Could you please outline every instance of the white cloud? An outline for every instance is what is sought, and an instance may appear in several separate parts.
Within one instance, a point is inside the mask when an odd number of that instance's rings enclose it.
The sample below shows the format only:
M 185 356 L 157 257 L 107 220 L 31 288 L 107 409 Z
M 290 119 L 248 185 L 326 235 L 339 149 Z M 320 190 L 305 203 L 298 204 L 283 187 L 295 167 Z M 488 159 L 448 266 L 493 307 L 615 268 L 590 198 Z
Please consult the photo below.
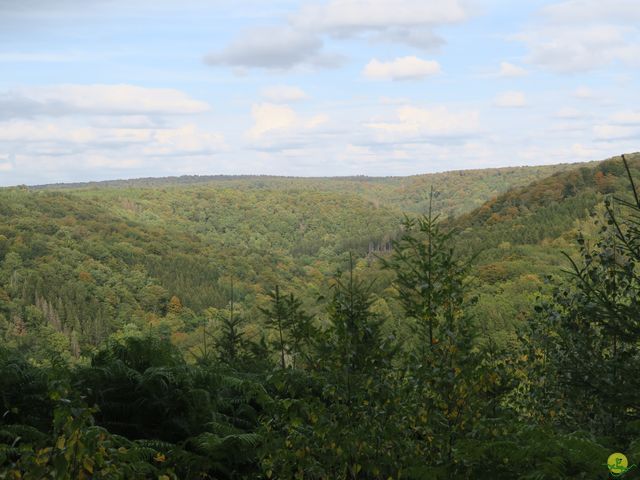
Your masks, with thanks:
M 614 114 L 611 118 L 612 122 L 618 124 L 625 124 L 640 125 L 640 112 L 634 112 L 629 111 L 625 112 L 621 112 Z
M 92 152 L 106 157 L 110 156 L 117 157 L 123 150 L 135 156 L 178 155 L 191 155 L 217 152 L 226 148 L 223 136 L 217 133 L 203 131 L 191 124 L 167 128 L 150 129 L 146 128 L 89 127 L 73 121 L 27 120 L 14 120 L 0 123 L 0 140 L 6 148 L 11 148 L 37 156 L 42 152 L 57 152 L 61 155 L 71 155 L 78 152 Z
M 603 140 L 613 140 L 629 138 L 638 138 L 640 135 L 640 128 L 633 126 L 626 126 L 607 124 L 600 125 L 597 125 L 592 128 L 596 139 Z
M 426 52 L 436 50 L 446 43 L 444 39 L 425 26 L 419 27 L 391 27 L 386 30 L 376 32 L 369 36 L 370 40 L 375 43 L 397 43 L 407 45 L 411 47 L 419 49 Z
M 410 80 L 420 79 L 429 76 L 437 74 L 441 72 L 440 65 L 435 61 L 425 60 L 412 56 L 398 58 L 388 62 L 382 62 L 376 59 L 372 59 L 366 66 L 363 72 L 364 76 L 371 79 Z
M 225 144 L 223 136 L 218 133 L 213 133 L 202 131 L 196 125 L 189 124 L 173 129 L 160 129 L 153 132 L 153 138 L 147 147 L 143 148 L 142 152 L 147 155 L 153 156 L 160 155 L 172 155 L 181 154 L 188 155 L 214 153 L 225 149 Z
M 8 153 L 11 163 L 0 160 L 6 172 L 10 165 L 12 178 L 26 178 L 30 184 L 40 179 L 73 178 L 79 172 L 106 169 L 123 172 L 136 170 L 172 173 L 172 169 L 187 161 L 198 161 L 228 149 L 223 136 L 202 126 L 207 117 L 199 116 L 210 110 L 209 105 L 175 89 L 146 88 L 129 85 L 63 85 L 40 87 L 25 87 L 0 94 L 0 148 Z M 185 118 L 196 115 L 201 123 L 185 122 Z
M 308 98 L 307 94 L 299 87 L 283 85 L 277 85 L 264 88 L 261 92 L 261 95 L 266 99 L 272 102 L 281 103 L 294 102 L 304 100 Z
M 640 12 L 637 1 L 631 0 L 567 0 L 544 7 L 539 16 L 540 21 L 516 37 L 524 42 L 529 48 L 529 61 L 558 73 L 584 72 L 605 67 L 618 62 L 633 66 L 640 65 L 640 30 L 638 26 L 640 19 Z
M 7 172 L 13 170 L 13 166 L 12 163 L 8 162 L 0 161 L 0 171 Z
M 500 67 L 498 74 L 499 77 L 518 77 L 525 76 L 528 74 L 527 70 L 520 66 L 518 66 L 508 62 L 501 62 Z
M 578 98 L 585 99 L 593 98 L 595 95 L 594 91 L 590 88 L 585 86 L 580 86 L 573 92 L 574 96 Z
M 399 105 L 410 104 L 411 102 L 409 98 L 407 97 L 392 97 L 382 96 L 379 100 L 381 104 L 386 105 Z
M 322 114 L 306 118 L 300 117 L 290 106 L 270 103 L 262 103 L 253 105 L 251 113 L 254 121 L 253 127 L 249 130 L 248 135 L 251 139 L 257 140 L 265 136 L 266 133 L 284 135 L 294 133 L 303 130 L 314 129 L 328 121 L 328 117 Z
M 0 52 L 0 62 L 5 63 L 64 63 L 91 60 L 93 56 L 73 52 L 57 53 L 29 52 Z
M 0 141 L 5 142 L 45 142 L 49 141 L 63 143 L 82 143 L 94 140 L 97 138 L 95 130 L 88 127 L 76 126 L 72 126 L 60 122 L 15 120 L 0 124 Z
M 98 84 L 96 85 L 65 85 L 21 88 L 0 93 L 0 116 L 5 118 L 38 115 L 55 115 L 90 114 L 113 115 L 151 114 L 192 114 L 209 111 L 210 107 L 207 103 L 192 98 L 179 90 L 163 88 L 148 88 L 125 84 L 107 85 Z
M 555 116 L 559 118 L 568 119 L 573 119 L 583 117 L 584 113 L 581 111 L 572 107 L 563 107 L 556 112 Z
M 445 42 L 434 31 L 438 26 L 459 23 L 469 18 L 470 12 L 466 4 L 458 0 L 440 0 L 436 2 L 426 2 L 422 0 L 331 0 L 323 4 L 315 4 L 307 5 L 291 18 L 292 24 L 301 29 L 331 34 L 337 38 L 364 33 L 371 35 L 372 40 L 406 44 L 426 51 L 435 49 Z
M 589 160 L 597 159 L 601 154 L 598 150 L 588 146 L 578 143 L 577 143 L 568 148 L 568 157 L 574 156 L 578 157 L 582 159 Z
M 596 139 L 603 141 L 610 141 L 622 139 L 630 139 L 637 140 L 640 136 L 640 112 L 628 111 L 613 113 L 602 123 L 593 126 L 593 132 Z
M 426 2 L 422 0 L 332 0 L 323 5 L 312 5 L 304 7 L 294 18 L 294 23 L 305 28 L 328 31 L 346 31 L 380 29 L 386 29 L 390 27 L 406 27 L 431 26 L 461 22 L 468 18 L 468 12 L 458 0 L 440 0 L 436 2 Z
M 143 129 L 147 129 L 160 127 L 166 122 L 162 116 L 152 115 L 154 116 L 146 115 L 93 115 L 88 118 L 88 123 L 92 126 L 100 128 L 108 128 L 116 126 L 120 128 L 127 128 L 134 129 L 138 128 Z
M 331 0 L 325 3 L 306 4 L 295 13 L 289 16 L 285 25 L 252 28 L 243 32 L 225 48 L 211 53 L 204 58 L 205 63 L 212 65 L 227 65 L 238 68 L 261 68 L 277 70 L 285 70 L 301 65 L 309 65 L 317 67 L 335 67 L 344 62 L 344 56 L 337 54 L 328 54 L 323 51 L 323 36 L 330 35 L 335 39 L 342 39 L 353 35 L 364 34 L 374 41 L 401 43 L 425 50 L 431 50 L 443 44 L 444 40 L 433 32 L 439 26 L 458 23 L 467 19 L 471 13 L 460 0 L 440 0 L 436 2 L 426 2 L 422 0 Z
M 322 125 L 326 124 L 329 120 L 329 116 L 325 114 L 320 114 L 311 117 L 303 123 L 303 127 L 307 129 L 314 129 Z
M 508 108 L 519 108 L 527 106 L 526 98 L 523 92 L 515 91 L 509 91 L 499 94 L 494 100 L 494 104 L 499 107 Z
M 591 129 L 591 125 L 585 122 L 580 122 L 576 121 L 576 118 L 571 118 L 570 121 L 561 122 L 557 122 L 551 123 L 546 126 L 546 133 L 559 134 L 565 136 L 577 134 L 582 135 Z
M 304 30 L 287 26 L 285 27 L 259 27 L 247 30 L 234 40 L 223 51 L 210 53 L 204 60 L 208 65 L 227 65 L 237 67 L 273 69 L 278 70 L 288 69 L 301 64 L 306 64 L 324 67 L 334 67 L 343 62 L 343 56 L 334 54 L 330 55 L 322 52 L 323 42 L 319 36 Z
M 479 130 L 479 113 L 475 111 L 452 112 L 447 108 L 443 106 L 428 109 L 411 106 L 403 106 L 396 110 L 397 121 L 388 122 L 370 122 L 366 124 L 367 127 L 382 134 L 386 138 L 416 138 L 421 136 L 432 137 L 450 137 L 471 135 Z
M 143 166 L 144 162 L 139 158 L 135 159 L 131 158 L 119 158 L 98 153 L 91 153 L 83 157 L 84 166 L 93 169 L 109 169 L 128 170 Z
M 379 156 L 371 147 L 358 145 L 348 144 L 341 153 L 340 156 L 343 161 L 361 163 L 367 163 L 373 161 L 377 161 L 379 158 Z
M 603 20 L 617 22 L 640 22 L 640 11 L 636 0 L 608 0 L 605 2 L 598 0 L 567 0 L 561 2 L 549 5 L 543 8 L 542 14 L 551 21 L 561 23 L 572 23 L 581 24 L 585 22 L 594 21 L 599 22 Z
M 273 130 L 279 130 L 288 129 L 296 125 L 297 120 L 297 116 L 293 109 L 286 105 L 279 105 L 268 103 L 263 103 L 252 106 L 252 116 L 254 120 L 254 125 L 248 134 L 254 138 L 260 137 L 266 133 Z
M 611 25 L 594 25 L 590 26 L 576 26 L 570 27 L 551 26 L 535 33 L 533 37 L 525 37 L 530 49 L 530 61 L 541 66 L 560 73 L 583 72 L 607 66 L 615 61 L 633 62 L 632 52 L 637 50 L 639 46 L 628 43 L 626 36 L 627 28 Z M 540 37 L 546 39 L 541 41 Z

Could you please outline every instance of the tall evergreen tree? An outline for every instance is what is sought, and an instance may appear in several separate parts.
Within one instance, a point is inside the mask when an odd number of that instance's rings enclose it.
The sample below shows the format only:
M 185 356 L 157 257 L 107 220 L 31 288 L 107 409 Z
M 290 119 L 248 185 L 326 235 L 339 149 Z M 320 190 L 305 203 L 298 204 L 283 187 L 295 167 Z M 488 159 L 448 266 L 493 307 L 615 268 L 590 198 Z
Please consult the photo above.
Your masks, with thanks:
M 280 364 L 282 369 L 286 368 L 285 360 L 286 346 L 285 339 L 286 333 L 285 333 L 287 318 L 287 307 L 280 294 L 279 285 L 276 285 L 275 290 L 269 293 L 271 300 L 270 308 L 260 308 L 260 311 L 266 316 L 266 327 L 275 330 L 277 337 L 275 344 L 280 356 Z
M 295 368 L 299 366 L 303 357 L 308 357 L 314 341 L 317 336 L 317 330 L 314 325 L 312 316 L 305 311 L 301 300 L 291 292 L 284 300 L 286 312 L 286 323 L 288 331 L 290 346 L 290 354 L 292 358 L 292 366 Z
M 221 361 L 230 365 L 236 364 L 243 352 L 246 345 L 246 341 L 242 327 L 244 322 L 243 316 L 237 313 L 235 303 L 234 285 L 232 280 L 230 284 L 230 293 L 229 306 L 226 311 L 218 312 L 217 317 L 220 323 L 220 331 L 216 343 L 218 349 L 219 357 Z
M 412 320 L 417 343 L 410 351 L 407 361 L 407 381 L 405 386 L 416 411 L 413 429 L 416 436 L 416 454 L 428 459 L 431 466 L 422 470 L 422 474 L 438 477 L 450 474 L 455 465 L 454 450 L 457 441 L 471 433 L 489 402 L 480 392 L 487 391 L 496 380 L 483 367 L 485 354 L 476 343 L 477 330 L 467 308 L 474 299 L 469 299 L 466 278 L 468 264 L 457 258 L 454 249 L 455 232 L 443 230 L 429 207 L 428 215 L 415 219 L 404 218 L 402 236 L 393 242 L 393 252 L 390 258 L 383 259 L 384 266 L 395 273 L 394 285 L 407 318 Z
M 436 334 L 443 321 L 447 322 L 449 329 L 462 301 L 464 276 L 468 266 L 460 262 L 455 256 L 453 247 L 455 231 L 443 231 L 439 223 L 439 215 L 433 215 L 430 201 L 427 215 L 416 218 L 405 217 L 402 223 L 402 233 L 399 239 L 393 241 L 393 254 L 388 258 L 382 258 L 383 266 L 395 273 L 394 286 L 407 317 L 415 321 L 414 330 L 416 337 L 420 342 L 417 348 L 423 352 L 434 347 L 440 340 Z M 429 198 L 433 199 L 433 190 Z
M 288 357 L 290 365 L 295 368 L 298 360 L 302 354 L 305 345 L 308 347 L 315 335 L 315 330 L 313 326 L 313 318 L 304 311 L 301 300 L 292 293 L 288 295 L 281 295 L 279 286 L 269 293 L 271 301 L 268 308 L 261 307 L 260 310 L 266 318 L 266 326 L 275 332 L 276 338 L 274 345 L 280 357 L 281 368 L 285 369 Z

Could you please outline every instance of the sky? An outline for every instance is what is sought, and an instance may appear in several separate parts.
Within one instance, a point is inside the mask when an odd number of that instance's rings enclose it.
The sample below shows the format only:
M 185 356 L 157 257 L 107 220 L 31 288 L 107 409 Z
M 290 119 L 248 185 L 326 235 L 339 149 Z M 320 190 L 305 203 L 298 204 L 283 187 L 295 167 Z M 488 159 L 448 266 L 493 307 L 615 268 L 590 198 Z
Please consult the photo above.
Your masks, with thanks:
M 587 161 L 640 150 L 640 2 L 636 0 L 389 0 L 154 0 L 0 0 L 0 186 L 128 178 L 217 174 L 265 174 L 297 176 L 406 175 L 461 169 Z

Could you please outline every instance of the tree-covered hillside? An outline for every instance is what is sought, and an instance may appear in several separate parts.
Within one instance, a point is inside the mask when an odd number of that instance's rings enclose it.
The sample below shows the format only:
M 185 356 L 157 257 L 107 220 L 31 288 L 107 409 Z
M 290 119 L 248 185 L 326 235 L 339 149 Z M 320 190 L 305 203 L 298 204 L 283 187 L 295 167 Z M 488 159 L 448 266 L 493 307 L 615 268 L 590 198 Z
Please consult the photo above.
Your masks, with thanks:
M 556 173 L 572 169 L 580 165 L 587 166 L 591 163 L 512 167 L 454 171 L 401 177 L 326 177 L 318 178 L 255 176 L 189 176 L 124 180 L 46 185 L 29 187 L 33 189 L 65 190 L 158 189 L 176 187 L 203 187 L 208 189 L 265 190 L 309 191 L 353 193 L 375 204 L 410 212 L 423 213 L 427 211 L 429 187 L 437 186 L 436 198 L 432 201 L 434 208 L 446 216 L 456 216 L 480 206 L 486 201 L 512 188 L 526 185 Z
M 452 222 L 451 215 L 487 201 L 482 207 L 453 222 L 462 229 L 464 253 L 481 252 L 474 272 L 480 297 L 478 308 L 487 308 L 488 323 L 508 330 L 551 267 L 560 261 L 559 248 L 566 246 L 577 223 L 604 193 L 615 190 L 621 177 L 620 168 L 594 164 L 478 170 L 399 178 L 300 179 L 265 177 L 188 177 L 109 182 L 61 188 L 9 188 L 0 190 L 0 324 L 6 338 L 15 343 L 15 333 L 39 332 L 44 337 L 27 335 L 34 346 L 70 343 L 74 356 L 90 350 L 110 334 L 128 324 L 161 324 L 187 345 L 193 342 L 188 333 L 211 316 L 212 311 L 227 306 L 233 279 L 235 302 L 255 319 L 268 291 L 276 284 L 290 284 L 314 314 L 319 312 L 315 299 L 325 293 L 327 279 L 345 265 L 351 251 L 371 276 L 380 270 L 374 256 L 385 253 L 398 232 L 402 215 L 426 212 L 430 188 L 434 187 L 433 211 Z M 376 305 L 390 325 L 397 322 L 402 310 L 393 301 L 380 298 Z M 180 307 L 180 319 L 167 320 L 171 305 Z M 381 294 L 388 286 L 388 279 L 377 282 L 376 293 Z M 257 320 L 249 321 L 255 335 L 263 329 Z M 495 193 L 513 188 L 499 197 Z
M 564 253 L 577 254 L 576 238 L 580 232 L 588 239 L 594 238 L 600 227 L 595 225 L 594 221 L 604 222 L 603 200 L 610 194 L 629 199 L 631 190 L 621 158 L 616 157 L 596 164 L 584 165 L 565 172 L 560 172 L 524 187 L 515 188 L 487 202 L 481 207 L 450 222 L 451 226 L 460 232 L 459 243 L 461 251 L 469 255 L 478 254 L 473 265 L 479 299 L 477 307 L 487 325 L 513 331 L 510 327 L 519 322 L 540 290 L 545 290 L 546 276 L 560 274 L 565 261 Z M 627 160 L 633 174 L 640 179 L 640 154 L 629 154 Z
M 332 479 L 574 479 L 619 477 L 640 458 L 638 384 L 640 372 L 639 324 L 640 194 L 633 182 L 640 170 L 640 154 L 562 172 L 503 194 L 459 219 L 441 219 L 428 205 L 426 215 L 408 215 L 373 205 L 357 193 L 280 189 L 217 189 L 207 186 L 99 189 L 58 192 L 9 189 L 2 192 L 1 275 L 0 310 L 4 343 L 0 347 L 0 477 L 30 479 Z M 390 248 L 369 255 L 367 242 L 384 237 Z M 630 464 L 607 460 L 612 452 L 626 452 Z

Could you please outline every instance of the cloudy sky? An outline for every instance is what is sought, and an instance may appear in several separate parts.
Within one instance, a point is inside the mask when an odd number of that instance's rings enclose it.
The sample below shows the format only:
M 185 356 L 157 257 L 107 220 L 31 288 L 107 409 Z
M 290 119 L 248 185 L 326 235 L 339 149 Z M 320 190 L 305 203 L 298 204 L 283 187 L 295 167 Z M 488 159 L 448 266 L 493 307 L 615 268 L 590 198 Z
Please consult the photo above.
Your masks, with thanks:
M 315 0 L 290 1 L 280 0 L 0 0 L 0 185 L 7 185 L 190 174 L 371 175 L 403 175 L 466 168 L 585 161 L 640 149 L 640 3 L 636 0 Z

